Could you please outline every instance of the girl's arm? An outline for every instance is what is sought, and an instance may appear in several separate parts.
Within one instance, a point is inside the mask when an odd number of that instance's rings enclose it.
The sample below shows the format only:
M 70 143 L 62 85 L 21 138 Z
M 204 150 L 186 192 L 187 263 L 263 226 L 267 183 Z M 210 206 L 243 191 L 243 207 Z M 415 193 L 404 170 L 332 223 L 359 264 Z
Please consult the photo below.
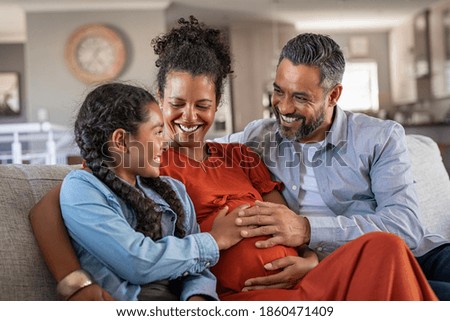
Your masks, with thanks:
M 72 272 L 81 269 L 80 264 L 73 248 L 62 218 L 59 203 L 59 195 L 61 184 L 58 184 L 47 193 L 30 211 L 29 216 L 31 224 L 35 237 L 44 259 L 51 273 L 57 282 L 59 282 Z M 75 300 L 114 300 L 109 294 L 96 284 L 92 284 L 77 291 L 74 295 L 66 299 Z

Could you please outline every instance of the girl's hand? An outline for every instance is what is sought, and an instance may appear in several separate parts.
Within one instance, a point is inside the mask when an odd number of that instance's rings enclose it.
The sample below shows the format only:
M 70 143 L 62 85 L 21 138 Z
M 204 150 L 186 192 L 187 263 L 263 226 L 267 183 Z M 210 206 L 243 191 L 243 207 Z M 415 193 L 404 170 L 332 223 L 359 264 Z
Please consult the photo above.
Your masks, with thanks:
M 249 207 L 249 205 L 241 205 L 228 214 L 228 207 L 225 207 L 219 211 L 214 221 L 212 228 L 209 233 L 211 234 L 218 244 L 219 250 L 223 250 L 227 249 L 236 244 L 243 239 L 241 232 L 244 228 L 248 230 L 248 227 L 239 227 L 234 223 L 237 217 L 239 212 Z

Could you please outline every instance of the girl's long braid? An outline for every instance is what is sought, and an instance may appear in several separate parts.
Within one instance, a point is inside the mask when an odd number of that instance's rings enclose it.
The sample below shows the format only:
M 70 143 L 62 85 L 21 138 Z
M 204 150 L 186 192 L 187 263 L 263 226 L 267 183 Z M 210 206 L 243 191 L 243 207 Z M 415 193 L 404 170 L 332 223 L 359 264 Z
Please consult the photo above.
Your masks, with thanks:
M 137 224 L 135 228 L 136 230 L 153 239 L 153 240 L 157 240 L 161 238 L 161 214 L 157 209 L 157 205 L 150 198 L 146 197 L 136 188 L 126 183 L 116 176 L 114 172 L 107 167 L 101 167 L 99 171 L 93 170 L 93 174 L 101 180 L 115 193 L 135 210 Z
M 157 178 L 141 177 L 141 181 L 146 185 L 151 188 L 159 194 L 169 205 L 172 210 L 176 213 L 178 217 L 175 228 L 175 235 L 180 237 L 184 237 L 186 233 L 184 225 L 185 218 L 185 214 L 183 206 L 178 197 L 174 191 L 169 184 L 165 182 L 158 177 Z
M 148 103 L 155 102 L 154 98 L 149 93 L 142 89 L 128 85 L 120 84 L 108 84 L 99 87 L 89 94 L 81 108 L 75 124 L 75 138 L 87 167 L 91 169 L 92 173 L 103 182 L 115 193 L 135 210 L 137 225 L 135 229 L 154 240 L 162 238 L 161 223 L 161 212 L 159 206 L 154 201 L 147 197 L 138 189 L 130 185 L 118 177 L 106 164 L 109 159 L 107 147 L 108 140 L 115 129 L 122 128 L 131 133 L 135 133 L 139 124 L 146 120 L 146 111 L 145 107 Z M 185 216 L 182 204 L 170 186 L 159 178 L 141 178 L 143 183 L 154 189 L 171 207 L 177 215 L 176 236 L 183 237 L 185 233 L 183 226 Z

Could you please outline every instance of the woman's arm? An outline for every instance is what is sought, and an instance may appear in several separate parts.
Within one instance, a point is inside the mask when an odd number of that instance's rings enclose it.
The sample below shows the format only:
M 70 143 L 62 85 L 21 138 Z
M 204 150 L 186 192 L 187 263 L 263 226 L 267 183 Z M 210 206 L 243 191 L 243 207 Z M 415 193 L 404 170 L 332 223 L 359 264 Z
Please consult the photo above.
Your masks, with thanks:
M 285 205 L 287 206 L 287 204 L 284 198 L 280 192 L 276 189 L 273 189 L 273 190 L 269 192 L 262 195 L 262 197 L 265 202 L 270 202 Z
M 59 203 L 59 195 L 61 184 L 58 184 L 47 193 L 30 211 L 29 216 L 32 228 L 37 242 L 46 263 L 51 273 L 57 282 L 59 282 L 73 271 L 79 270 L 81 266 L 73 248 L 62 218 Z M 96 284 L 93 284 L 82 289 L 69 298 L 71 300 L 112 300 L 113 298 L 105 291 Z
M 57 282 L 61 281 L 65 276 L 74 271 L 81 268 L 77 257 L 73 248 L 62 218 L 59 203 L 59 195 L 61 184 L 58 184 L 47 193 L 30 211 L 29 216 L 34 234 L 45 261 L 50 271 Z

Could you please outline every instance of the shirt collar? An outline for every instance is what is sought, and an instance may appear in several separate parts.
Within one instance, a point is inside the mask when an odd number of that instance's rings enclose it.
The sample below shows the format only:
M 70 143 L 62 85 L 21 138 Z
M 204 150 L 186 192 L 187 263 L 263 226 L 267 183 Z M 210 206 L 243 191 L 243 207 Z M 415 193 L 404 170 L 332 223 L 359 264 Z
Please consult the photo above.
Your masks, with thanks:
M 334 116 L 332 125 L 325 139 L 326 145 L 330 144 L 334 147 L 338 145 L 341 142 L 347 140 L 347 116 L 345 112 L 337 105 L 336 105 L 334 109 Z
M 278 123 L 277 124 L 275 134 L 276 143 L 279 144 L 284 140 L 289 141 L 289 140 L 281 135 Z

